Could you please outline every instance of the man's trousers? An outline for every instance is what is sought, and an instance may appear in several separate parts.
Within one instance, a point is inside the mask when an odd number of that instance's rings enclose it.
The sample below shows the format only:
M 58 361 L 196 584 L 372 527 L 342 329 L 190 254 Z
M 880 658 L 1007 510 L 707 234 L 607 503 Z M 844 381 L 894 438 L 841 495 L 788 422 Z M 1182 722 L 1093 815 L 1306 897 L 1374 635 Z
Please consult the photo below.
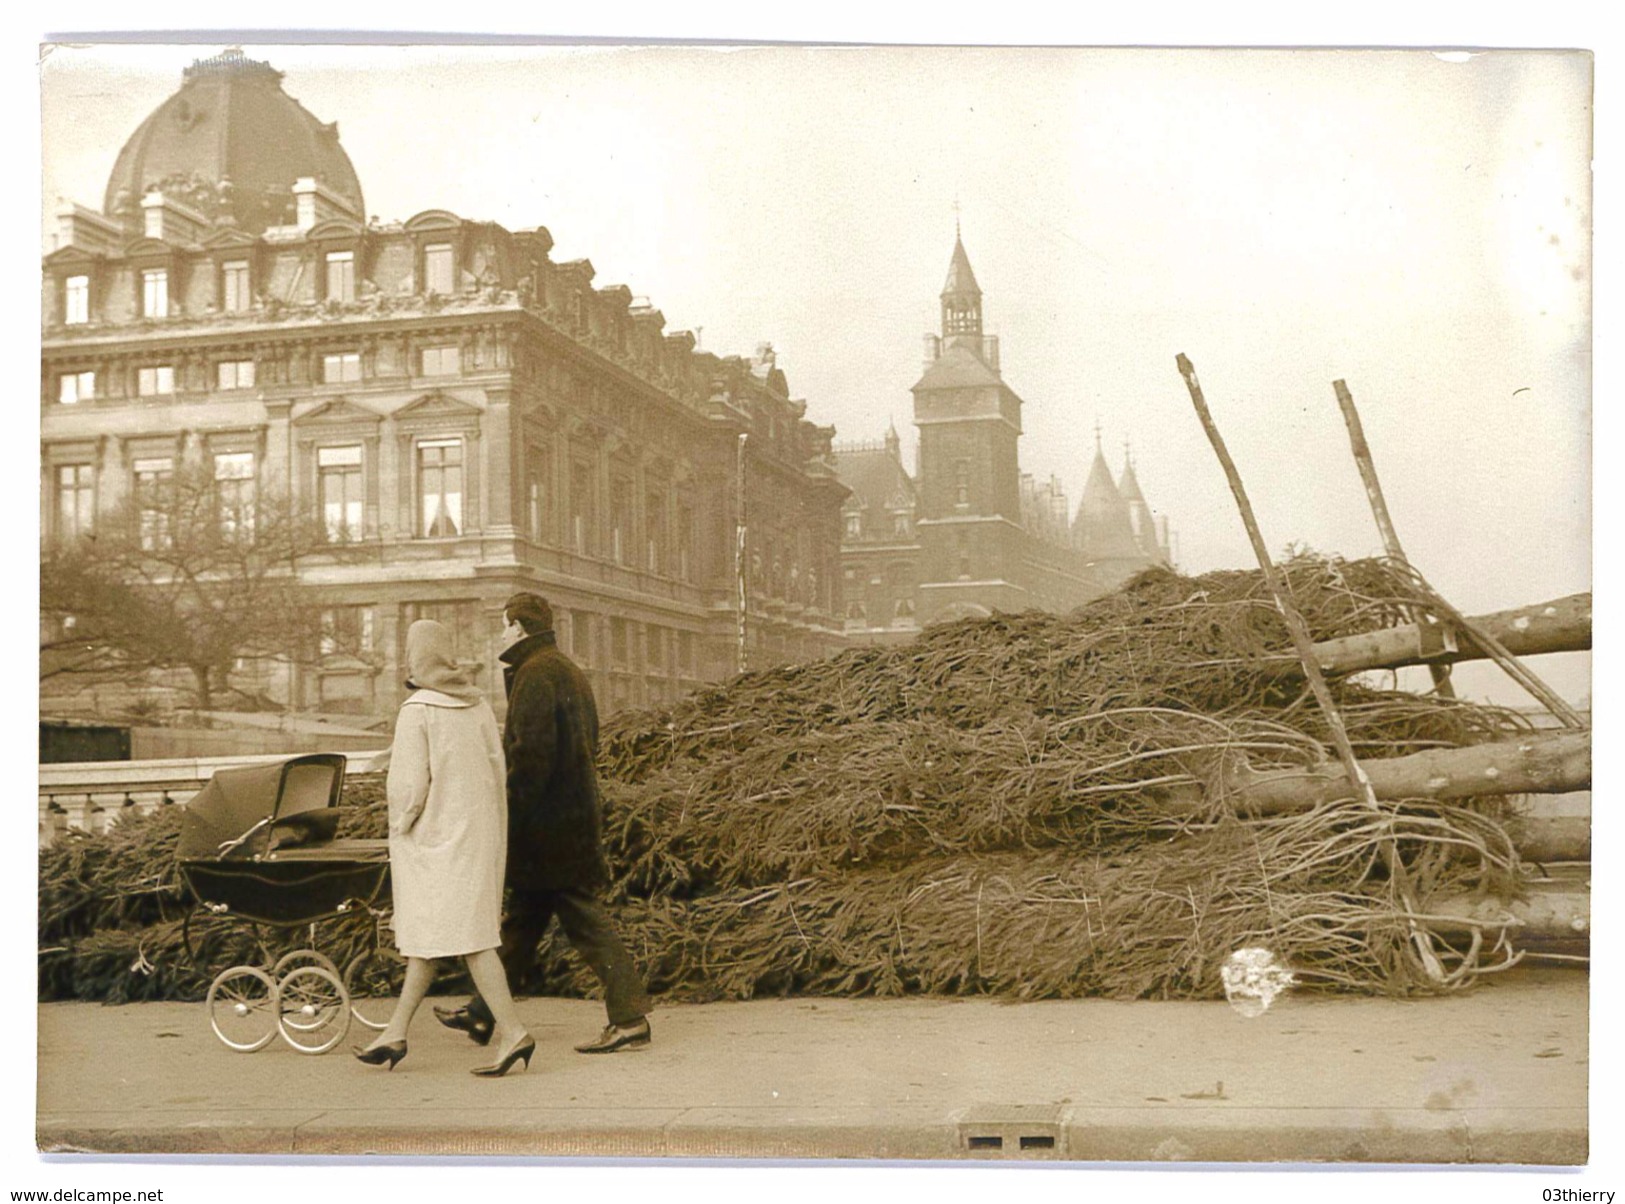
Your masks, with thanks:
M 539 944 L 556 916 L 573 949 L 583 958 L 603 986 L 609 1023 L 619 1025 L 632 1024 L 650 1012 L 651 1004 L 644 985 L 602 902 L 590 893 L 574 890 L 514 890 L 510 893 L 508 913 L 503 920 L 499 953 L 511 989 L 524 981 L 536 964 Z M 491 1019 L 489 1008 L 477 993 L 469 1005 L 471 1012 L 482 1019 Z

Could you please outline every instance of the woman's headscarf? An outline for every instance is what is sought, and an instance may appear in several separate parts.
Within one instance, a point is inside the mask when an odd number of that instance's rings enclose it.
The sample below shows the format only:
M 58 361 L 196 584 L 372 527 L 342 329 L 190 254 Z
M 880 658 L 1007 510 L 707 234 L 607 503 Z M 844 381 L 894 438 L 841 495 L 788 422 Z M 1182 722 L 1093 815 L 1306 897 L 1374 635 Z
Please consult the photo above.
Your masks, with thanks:
M 431 689 L 457 699 L 474 702 L 483 698 L 482 692 L 474 686 L 470 669 L 458 666 L 453 654 L 453 645 L 449 634 L 443 625 L 433 620 L 418 620 L 409 627 L 406 640 L 407 684 L 415 688 Z

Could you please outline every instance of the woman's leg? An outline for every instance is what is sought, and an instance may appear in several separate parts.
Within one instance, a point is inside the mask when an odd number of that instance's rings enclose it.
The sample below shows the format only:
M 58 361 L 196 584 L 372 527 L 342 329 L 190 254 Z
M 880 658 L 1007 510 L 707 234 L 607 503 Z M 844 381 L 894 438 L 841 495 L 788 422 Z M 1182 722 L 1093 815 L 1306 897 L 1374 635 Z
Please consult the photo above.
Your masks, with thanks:
M 367 1048 L 405 1040 L 409 1026 L 417 1009 L 425 998 L 433 979 L 433 964 L 428 958 L 408 957 L 401 995 L 385 1029 Z
M 526 1038 L 527 1034 L 519 1018 L 508 984 L 504 967 L 495 949 L 487 949 L 464 957 L 478 994 L 490 1008 L 495 1024 L 491 1045 L 499 1060 Z

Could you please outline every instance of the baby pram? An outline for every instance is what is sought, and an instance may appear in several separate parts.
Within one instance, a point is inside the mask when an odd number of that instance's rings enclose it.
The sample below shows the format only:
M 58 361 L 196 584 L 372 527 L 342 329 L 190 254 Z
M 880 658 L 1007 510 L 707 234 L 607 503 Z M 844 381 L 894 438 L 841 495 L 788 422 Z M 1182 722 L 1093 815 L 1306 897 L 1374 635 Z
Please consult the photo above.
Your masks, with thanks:
M 199 928 L 223 920 L 253 926 L 265 965 L 234 965 L 214 975 L 206 997 L 212 1030 L 230 1048 L 248 1053 L 263 1048 L 279 1032 L 297 1051 L 324 1053 L 343 1040 L 352 1016 L 373 1028 L 383 1028 L 376 1004 L 367 1009 L 360 997 L 377 989 L 379 962 L 388 957 L 378 944 L 377 929 L 387 916 L 388 851 L 385 839 L 336 839 L 346 758 L 338 754 L 311 754 L 268 764 L 219 770 L 186 806 L 177 849 L 180 875 L 197 903 L 183 921 L 183 942 L 193 962 L 206 972 L 196 938 Z M 363 952 L 342 973 L 328 956 L 312 946 L 319 922 L 340 919 L 365 923 L 371 929 Z M 301 928 L 309 932 L 306 941 L 290 940 Z

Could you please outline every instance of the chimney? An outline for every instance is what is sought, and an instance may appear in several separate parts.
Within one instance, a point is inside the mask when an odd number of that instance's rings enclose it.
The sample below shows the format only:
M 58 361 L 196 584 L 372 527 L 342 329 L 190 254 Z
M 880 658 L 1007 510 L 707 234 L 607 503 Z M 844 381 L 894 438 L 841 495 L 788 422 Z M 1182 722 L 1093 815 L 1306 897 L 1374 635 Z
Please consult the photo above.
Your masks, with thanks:
M 313 178 L 304 177 L 297 179 L 292 189 L 295 200 L 295 225 L 300 232 L 306 232 L 321 222 L 337 217 L 343 217 L 359 223 L 364 220 L 362 215 L 353 211 L 348 201 Z
M 208 221 L 202 214 L 157 191 L 146 194 L 142 199 L 143 229 L 145 237 L 179 245 L 195 245 L 208 227 Z

